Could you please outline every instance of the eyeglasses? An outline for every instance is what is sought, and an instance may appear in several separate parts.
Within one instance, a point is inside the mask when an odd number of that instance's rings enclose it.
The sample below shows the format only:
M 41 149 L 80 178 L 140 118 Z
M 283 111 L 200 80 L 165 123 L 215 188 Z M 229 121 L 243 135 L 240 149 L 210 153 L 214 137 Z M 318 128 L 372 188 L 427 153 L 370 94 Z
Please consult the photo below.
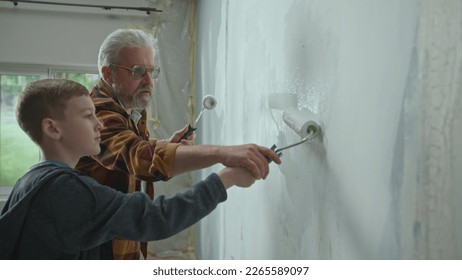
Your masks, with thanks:
M 151 77 L 151 78 L 156 79 L 160 73 L 160 67 L 158 66 L 153 67 L 149 68 L 146 67 L 141 65 L 134 65 L 132 68 L 121 65 L 115 64 L 109 64 L 109 66 L 116 66 L 130 71 L 133 77 L 133 78 L 138 79 L 142 78 L 148 71 Z

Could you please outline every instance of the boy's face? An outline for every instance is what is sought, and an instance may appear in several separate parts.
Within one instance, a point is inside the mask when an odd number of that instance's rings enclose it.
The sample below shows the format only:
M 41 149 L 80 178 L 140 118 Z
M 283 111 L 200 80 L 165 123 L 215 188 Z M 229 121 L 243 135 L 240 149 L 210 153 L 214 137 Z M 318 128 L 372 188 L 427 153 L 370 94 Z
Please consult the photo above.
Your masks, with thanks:
M 80 96 L 71 98 L 68 102 L 64 112 L 64 119 L 56 121 L 59 127 L 61 133 L 61 137 L 60 141 L 66 149 L 69 154 L 79 157 L 98 154 L 101 150 L 99 145 L 101 140 L 100 131 L 103 127 L 102 123 L 97 118 L 95 114 L 95 107 L 89 95 Z
M 118 67 L 112 67 L 113 71 L 117 71 L 116 75 L 111 77 L 112 81 L 110 82 L 115 92 L 123 101 L 126 109 L 140 108 L 138 109 L 146 108 L 150 103 L 152 94 L 154 87 L 154 80 L 147 71 L 144 76 L 140 78 L 134 78 L 130 70 Z M 136 65 L 152 68 L 154 63 L 154 57 L 151 48 L 128 47 L 121 50 L 120 55 L 121 59 L 120 65 L 131 68 Z

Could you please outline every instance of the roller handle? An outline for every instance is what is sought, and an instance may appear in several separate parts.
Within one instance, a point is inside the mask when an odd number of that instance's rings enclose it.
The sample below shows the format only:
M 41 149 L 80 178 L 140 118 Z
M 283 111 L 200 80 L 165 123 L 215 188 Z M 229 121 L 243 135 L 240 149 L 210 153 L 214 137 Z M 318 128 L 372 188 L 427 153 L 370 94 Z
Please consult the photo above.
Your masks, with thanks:
M 273 146 L 272 145 L 271 150 L 275 151 L 278 156 L 280 157 L 282 156 L 282 152 L 280 152 L 276 149 L 277 147 L 274 143 Z M 270 163 L 273 161 L 269 158 L 267 158 L 268 163 Z
M 198 127 L 194 128 L 190 125 L 188 125 L 188 129 L 186 133 L 182 136 L 180 140 L 187 139 L 197 128 Z

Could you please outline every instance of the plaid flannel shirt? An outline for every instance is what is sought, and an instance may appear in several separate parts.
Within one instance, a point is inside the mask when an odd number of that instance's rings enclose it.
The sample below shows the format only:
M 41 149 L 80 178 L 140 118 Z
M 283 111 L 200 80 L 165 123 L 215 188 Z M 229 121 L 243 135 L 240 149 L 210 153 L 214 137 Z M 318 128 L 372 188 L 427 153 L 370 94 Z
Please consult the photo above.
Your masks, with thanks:
M 147 118 L 145 109 L 141 113 L 141 117 L 137 124 L 131 121 L 130 116 L 120 104 L 110 89 L 101 79 L 90 93 L 95 106 L 98 119 L 103 123 L 104 127 L 101 131 L 101 152 L 94 156 L 81 158 L 76 168 L 97 180 L 101 184 L 109 186 L 125 193 L 129 193 L 140 190 L 142 180 L 147 182 L 146 191 L 150 197 L 154 198 L 153 182 L 161 180 L 165 181 L 171 178 L 173 159 L 177 148 L 179 144 L 167 142 L 149 138 L 149 133 L 146 122 Z M 114 259 L 140 259 L 140 250 L 146 257 L 146 246 L 138 242 L 118 239 L 112 241 Z

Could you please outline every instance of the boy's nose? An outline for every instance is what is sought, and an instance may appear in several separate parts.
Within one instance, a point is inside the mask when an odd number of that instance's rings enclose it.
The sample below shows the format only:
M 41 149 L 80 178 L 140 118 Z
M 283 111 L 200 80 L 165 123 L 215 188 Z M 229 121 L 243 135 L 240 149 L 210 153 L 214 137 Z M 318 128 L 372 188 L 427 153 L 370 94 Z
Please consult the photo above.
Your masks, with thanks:
M 103 129 L 104 128 L 104 124 L 98 119 L 97 120 L 96 129 L 99 131 Z

